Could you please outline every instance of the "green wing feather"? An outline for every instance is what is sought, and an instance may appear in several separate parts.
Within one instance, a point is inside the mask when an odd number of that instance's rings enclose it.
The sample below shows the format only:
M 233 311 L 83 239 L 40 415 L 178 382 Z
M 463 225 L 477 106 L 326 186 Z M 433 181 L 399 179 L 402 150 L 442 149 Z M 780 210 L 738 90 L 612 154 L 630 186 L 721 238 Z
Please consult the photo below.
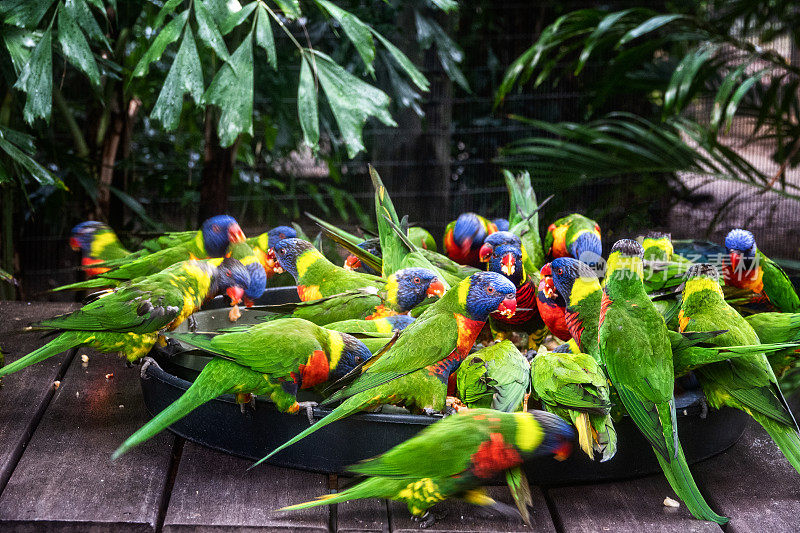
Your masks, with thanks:
M 775 305 L 780 311 L 794 313 L 800 312 L 800 299 L 790 279 L 783 269 L 773 261 L 759 251 L 758 256 L 763 273 L 762 279 L 764 286 L 764 291 L 771 303 Z
M 515 175 L 507 170 L 503 170 L 503 175 L 509 192 L 510 206 L 509 222 L 510 226 L 509 231 L 520 237 L 531 264 L 525 265 L 526 271 L 537 271 L 544 265 L 544 255 L 540 235 L 538 212 L 541 207 L 537 203 L 536 195 L 531 184 L 530 175 L 526 170 Z

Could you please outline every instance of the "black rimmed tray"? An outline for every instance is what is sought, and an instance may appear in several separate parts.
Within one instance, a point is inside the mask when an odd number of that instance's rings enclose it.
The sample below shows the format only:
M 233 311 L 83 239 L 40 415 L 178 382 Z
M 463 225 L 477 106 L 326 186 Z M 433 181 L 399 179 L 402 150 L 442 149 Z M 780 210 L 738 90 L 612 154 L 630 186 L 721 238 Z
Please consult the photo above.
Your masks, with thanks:
M 411 437 L 439 418 L 396 412 L 358 414 L 325 427 L 271 458 L 269 464 L 326 473 L 344 473 L 348 465 L 379 454 Z M 224 395 L 192 411 L 170 428 L 175 434 L 202 445 L 241 457 L 257 460 L 307 427 L 309 423 L 305 414 L 291 415 L 278 412 L 269 400 L 257 398 L 254 410 L 247 406 L 243 413 L 232 395 Z M 592 461 L 576 447 L 570 458 L 562 462 L 547 458 L 531 462 L 526 468 L 531 483 L 554 485 L 620 479 L 661 472 L 652 449 L 628 417 L 617 423 L 618 451 L 613 459 L 604 463 Z M 679 434 L 687 460 L 692 464 L 717 454 L 733 445 L 745 430 L 748 416 L 734 409 L 704 410 L 702 392 L 690 389 L 676 395 Z M 181 395 L 210 357 L 197 352 L 175 353 L 175 346 L 151 351 L 152 362 L 143 369 L 141 382 L 145 403 L 151 413 L 158 413 Z M 215 304 L 217 308 L 196 313 L 198 331 L 231 327 L 224 304 Z M 292 288 L 269 289 L 258 303 L 281 303 L 298 299 Z M 330 408 L 314 408 L 314 418 L 318 420 L 330 413 Z M 254 319 L 256 313 L 245 313 L 240 325 Z

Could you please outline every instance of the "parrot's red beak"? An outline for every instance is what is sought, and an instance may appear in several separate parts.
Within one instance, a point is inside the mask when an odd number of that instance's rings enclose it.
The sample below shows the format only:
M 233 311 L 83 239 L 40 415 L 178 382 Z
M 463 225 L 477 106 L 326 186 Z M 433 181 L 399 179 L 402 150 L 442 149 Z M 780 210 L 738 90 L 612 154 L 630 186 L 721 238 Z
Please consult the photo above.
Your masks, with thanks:
M 234 223 L 229 227 L 228 231 L 229 243 L 240 243 L 245 242 L 245 235 L 242 230 L 238 224 Z
M 72 250 L 76 251 L 80 250 L 80 246 L 78 241 L 76 237 L 71 237 L 69 240 L 69 244 Z
M 731 263 L 731 268 L 736 269 L 741 259 L 741 258 L 740 254 L 732 250 L 729 254 L 730 259 Z
M 244 296 L 244 291 L 242 288 L 233 286 L 226 289 L 226 294 L 230 297 L 231 301 L 231 305 L 236 305 L 241 301 Z
M 513 317 L 516 311 L 517 305 L 516 299 L 514 295 L 512 295 L 507 297 L 499 304 L 498 308 L 498 312 L 502 315 L 508 318 Z
M 567 459 L 571 455 L 572 449 L 572 442 L 565 440 L 554 450 L 554 458 L 559 461 L 563 461 Z
M 543 280 L 543 291 L 546 298 L 550 299 L 554 299 L 557 295 L 557 291 L 554 284 L 552 277 L 547 276 Z
M 546 263 L 541 269 L 539 274 L 543 277 L 548 276 L 552 276 L 552 270 L 551 265 L 550 263 Z
M 515 266 L 516 260 L 512 253 L 506 253 L 501 260 L 501 271 L 507 276 L 512 276 L 515 272 Z
M 489 244 L 484 243 L 479 251 L 479 258 L 481 262 L 488 262 L 490 257 L 493 252 L 493 246 Z
M 350 254 L 346 259 L 343 267 L 348 270 L 356 270 L 362 266 L 360 259 L 356 255 Z
M 437 278 L 430 283 L 426 293 L 428 297 L 440 297 L 444 294 L 445 290 L 444 284 Z
M 244 299 L 245 306 L 249 308 L 253 306 L 255 303 L 253 300 L 248 297 L 245 296 Z
M 279 274 L 284 272 L 284 269 L 280 265 L 277 259 L 277 257 L 273 248 L 270 248 L 267 252 L 267 264 L 264 265 L 267 272 L 271 272 L 275 274 Z

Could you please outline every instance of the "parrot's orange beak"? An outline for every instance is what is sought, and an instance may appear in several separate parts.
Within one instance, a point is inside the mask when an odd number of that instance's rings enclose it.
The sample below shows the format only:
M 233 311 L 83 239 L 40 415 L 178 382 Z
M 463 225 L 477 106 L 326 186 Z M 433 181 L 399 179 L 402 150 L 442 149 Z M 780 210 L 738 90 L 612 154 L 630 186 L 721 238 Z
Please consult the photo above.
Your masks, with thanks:
M 563 461 L 567 459 L 571 455 L 572 449 L 572 442 L 565 440 L 555 449 L 554 458 L 559 461 Z
M 428 297 L 440 297 L 444 294 L 445 290 L 444 284 L 437 277 L 431 281 L 426 293 Z
M 506 253 L 501 260 L 501 271 L 507 276 L 512 276 L 515 272 L 515 266 L 516 260 L 512 253 Z
M 350 254 L 346 259 L 344 263 L 343 267 L 348 270 L 356 270 L 362 266 L 360 259 L 356 255 Z
M 731 265 L 734 269 L 736 269 L 741 259 L 741 255 L 735 251 L 731 251 L 729 254 Z
M 242 230 L 238 224 L 234 223 L 229 227 L 228 231 L 229 243 L 241 243 L 245 241 L 245 235 Z
M 244 296 L 244 291 L 242 288 L 233 286 L 235 287 L 228 287 L 226 290 L 226 294 L 230 297 L 231 301 L 231 305 L 236 305 L 241 301 Z
M 512 295 L 507 297 L 499 304 L 498 308 L 498 312 L 502 315 L 508 318 L 513 317 L 516 311 L 517 305 L 516 299 L 514 295 Z
M 544 293 L 546 298 L 550 299 L 554 299 L 557 295 L 557 291 L 554 284 L 552 277 L 547 277 L 543 278 L 543 289 L 542 289 Z
M 80 246 L 78 241 L 76 237 L 71 237 L 69 240 L 69 246 L 70 246 L 72 250 L 76 251 L 80 250 Z
M 284 269 L 280 265 L 277 259 L 274 249 L 270 248 L 267 252 L 267 257 L 266 262 L 264 266 L 268 273 L 271 272 L 274 274 L 279 274 L 284 272 Z
M 482 245 L 479 251 L 479 258 L 481 262 L 488 262 L 490 257 L 493 252 L 493 246 L 486 243 Z

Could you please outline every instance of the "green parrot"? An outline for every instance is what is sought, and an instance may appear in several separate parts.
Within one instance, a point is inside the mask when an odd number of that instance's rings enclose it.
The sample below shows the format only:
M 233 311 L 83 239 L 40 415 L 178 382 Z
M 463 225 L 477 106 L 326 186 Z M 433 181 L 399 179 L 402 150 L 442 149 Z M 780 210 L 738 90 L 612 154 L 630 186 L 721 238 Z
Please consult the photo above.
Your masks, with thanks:
M 652 231 L 640 239 L 644 250 L 644 285 L 647 292 L 651 293 L 676 287 L 683 283 L 686 270 L 691 266 L 692 262 L 675 253 L 671 238 L 671 234 Z M 664 304 L 655 304 L 659 308 L 672 302 L 664 302 Z
M 429 298 L 436 298 L 444 294 L 444 286 L 436 275 L 429 270 L 420 268 L 409 268 L 400 270 L 389 276 L 381 289 L 369 288 L 344 292 L 305 302 L 253 307 L 254 309 L 265 310 L 276 314 L 264 316 L 265 320 L 290 317 L 302 318 L 321 325 L 352 319 L 373 319 L 408 312 Z
M 217 356 L 207 364 L 186 392 L 126 440 L 114 453 L 113 458 L 119 457 L 130 449 L 157 434 L 199 406 L 223 394 L 235 394 L 239 403 L 246 403 L 255 395 L 268 396 L 278 411 L 294 414 L 303 408 L 310 412 L 316 402 L 297 402 L 297 389 L 311 389 L 339 379 L 373 356 L 363 343 L 349 334 L 331 331 L 301 319 L 291 318 L 250 327 L 241 331 L 217 334 L 199 333 L 167 333 L 168 336 Z
M 596 222 L 578 213 L 574 213 L 558 219 L 548 227 L 544 240 L 544 253 L 552 258 L 569 257 L 581 260 L 587 263 L 595 263 L 602 257 L 602 248 L 600 228 Z
M 545 409 L 572 423 L 577 430 L 579 446 L 592 460 L 597 452 L 601 457 L 601 462 L 609 460 L 615 455 L 617 447 L 617 436 L 611 416 L 611 405 L 609 387 L 605 374 L 593 357 L 583 353 L 570 353 L 548 352 L 543 345 L 531 362 L 531 379 L 534 396 L 540 398 Z
M 729 232 L 725 240 L 725 246 L 729 254 L 730 263 L 726 263 L 724 269 L 725 283 L 741 289 L 747 289 L 758 294 L 764 294 L 778 311 L 794 313 L 800 312 L 800 299 L 791 281 L 781 267 L 761 252 L 757 247 L 754 237 L 751 232 L 741 229 L 734 229 Z
M 287 238 L 278 242 L 274 248 L 277 262 L 274 268 L 275 272 L 280 273 L 285 271 L 291 274 L 296 281 L 298 294 L 302 302 L 328 297 L 348 291 L 363 290 L 380 291 L 386 287 L 386 279 L 375 276 L 351 271 L 333 264 L 320 253 L 310 242 L 295 238 Z
M 800 341 L 800 313 L 759 313 L 744 318 L 755 331 L 762 344 L 771 343 L 794 342 Z M 793 367 L 800 357 L 800 350 L 794 347 L 767 354 L 767 357 L 774 372 L 777 377 L 782 377 L 786 371 Z
M 505 340 L 481 349 L 468 356 L 459 367 L 455 374 L 457 396 L 470 408 L 489 408 L 506 412 L 518 411 L 530 392 L 530 364 L 511 341 Z
M 756 420 L 769 434 L 794 468 L 800 473 L 800 430 L 780 390 L 774 373 L 765 354 L 758 353 L 711 365 L 703 366 L 694 372 L 710 405 L 716 408 L 727 406 L 744 411 Z M 760 345 L 760 340 L 752 326 L 727 303 L 718 282 L 719 275 L 715 267 L 709 264 L 698 264 L 689 269 L 683 295 L 683 301 L 679 318 L 681 329 L 704 331 L 726 329 L 727 332 L 715 337 L 709 341 L 722 345 Z
M 496 311 L 513 316 L 516 305 L 514 284 L 501 275 L 490 272 L 478 272 L 452 288 L 403 331 L 398 340 L 382 356 L 371 361 L 360 375 L 345 389 L 341 389 L 325 400 L 324 405 L 343 400 L 332 412 L 267 455 L 259 463 L 321 428 L 357 412 L 378 407 L 384 403 L 401 405 L 418 412 L 433 414 L 444 410 L 450 376 L 467 356 L 490 313 Z
M 637 242 L 626 238 L 615 243 L 609 256 L 601 307 L 599 330 L 599 348 L 607 373 L 622 403 L 636 425 L 652 446 L 657 459 L 670 485 L 696 518 L 724 524 L 728 519 L 715 513 L 707 504 L 697 487 L 685 459 L 678 435 L 673 391 L 675 378 L 670 343 L 664 321 L 649 299 L 642 282 L 643 270 L 643 247 Z
M 413 517 L 427 527 L 433 524 L 434 519 L 429 509 L 436 504 L 449 498 L 457 498 L 471 504 L 493 508 L 507 514 L 511 508 L 492 499 L 481 487 L 503 472 L 511 472 L 516 476 L 520 476 L 525 488 L 529 488 L 519 467 L 527 460 L 550 454 L 562 460 L 570 453 L 573 432 L 566 423 L 556 416 L 542 411 L 507 413 L 486 409 L 471 409 L 436 422 L 409 439 L 381 455 L 349 467 L 350 472 L 366 477 L 361 482 L 338 493 L 324 495 L 312 501 L 286 507 L 281 510 L 296 510 L 366 498 L 385 498 L 405 503 Z M 523 496 L 517 500 L 523 519 L 530 524 Z
M 408 229 L 408 237 L 411 242 L 421 249 L 436 253 L 438 250 L 436 242 L 432 234 L 422 227 L 416 226 L 410 226 Z
M 130 361 L 134 361 L 146 355 L 164 330 L 172 330 L 198 310 L 205 301 L 219 294 L 227 294 L 235 303 L 242 299 L 249 282 L 249 275 L 245 267 L 237 260 L 229 258 L 200 261 L 191 260 L 175 264 L 161 272 L 98 294 L 93 300 L 74 312 L 41 321 L 32 325 L 33 329 L 51 330 L 58 335 L 46 345 L 0 369 L 0 377 L 17 371 L 74 347 L 86 345 L 102 352 L 118 352 Z
M 549 199 L 538 205 L 535 192 L 532 187 L 529 172 L 523 171 L 515 175 L 507 170 L 503 170 L 503 174 L 509 194 L 510 205 L 509 230 L 520 238 L 527 253 L 524 263 L 527 272 L 538 272 L 545 263 L 543 250 L 539 230 L 539 224 L 538 211 Z
M 203 259 L 211 257 L 222 257 L 228 249 L 230 244 L 244 241 L 245 237 L 237 222 L 231 216 L 221 215 L 209 219 L 204 222 L 202 229 L 195 233 L 195 239 L 188 242 L 128 261 L 124 258 L 114 261 L 108 261 L 94 265 L 93 268 L 112 268 L 107 272 L 102 273 L 93 279 L 59 287 L 53 290 L 77 290 L 117 286 L 127 281 L 157 273 L 178 262 L 193 259 Z
M 331 330 L 343 332 L 358 336 L 364 334 L 377 334 L 390 335 L 398 331 L 402 331 L 416 319 L 408 315 L 400 314 L 377 319 L 369 320 L 351 319 L 327 324 L 325 327 Z

